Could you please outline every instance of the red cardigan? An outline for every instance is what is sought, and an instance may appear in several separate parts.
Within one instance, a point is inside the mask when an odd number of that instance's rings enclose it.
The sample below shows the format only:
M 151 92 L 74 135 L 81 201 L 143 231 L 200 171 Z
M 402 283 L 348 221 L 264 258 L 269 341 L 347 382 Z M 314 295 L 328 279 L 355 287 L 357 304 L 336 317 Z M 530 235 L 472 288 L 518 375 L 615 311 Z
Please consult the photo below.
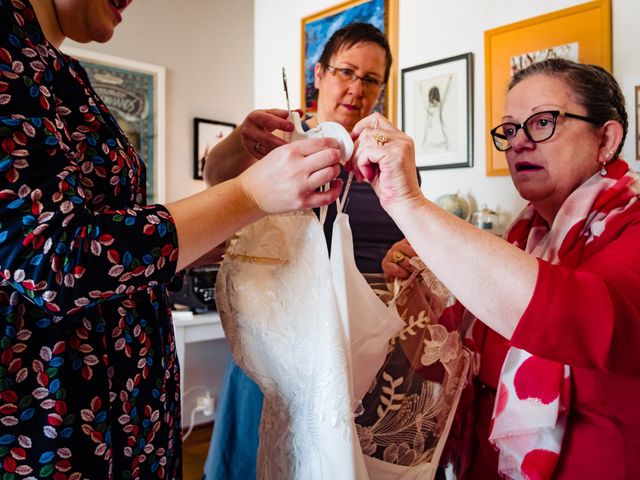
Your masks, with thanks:
M 539 273 L 533 296 L 511 339 L 511 345 L 547 359 L 570 365 L 572 385 L 570 414 L 555 479 L 640 479 L 640 208 L 634 207 L 609 224 L 600 237 L 558 265 L 539 260 Z M 479 448 L 474 458 L 473 479 L 497 479 L 497 454 L 487 440 L 498 378 L 509 344 L 503 337 L 476 322 L 474 337 L 481 341 L 481 365 L 479 381 L 491 388 L 480 388 L 477 397 L 476 443 Z

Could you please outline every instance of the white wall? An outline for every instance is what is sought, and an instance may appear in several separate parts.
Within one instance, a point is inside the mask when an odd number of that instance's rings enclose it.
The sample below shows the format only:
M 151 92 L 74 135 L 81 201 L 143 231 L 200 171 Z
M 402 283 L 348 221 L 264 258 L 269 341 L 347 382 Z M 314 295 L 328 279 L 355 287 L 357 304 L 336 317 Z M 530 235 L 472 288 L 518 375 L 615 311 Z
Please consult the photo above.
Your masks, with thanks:
M 166 67 L 166 200 L 172 201 L 204 189 L 204 182 L 192 179 L 193 134 L 192 125 L 194 116 L 238 124 L 253 107 L 254 64 L 253 59 L 253 0 L 216 1 L 208 0 L 137 0 L 125 11 L 123 23 L 118 27 L 112 40 L 106 44 L 92 44 L 84 45 L 69 41 L 65 45 Z M 188 344 L 182 370 L 185 380 L 185 392 L 200 384 L 215 394 L 218 390 L 228 349 L 224 340 Z M 200 389 L 193 389 L 183 403 L 184 425 L 190 425 L 190 413 L 198 396 L 204 392 Z M 195 423 L 212 420 L 197 414 Z
M 176 1 L 172 0 L 135 0 L 124 13 L 124 21 L 117 29 L 112 40 L 105 44 L 80 44 L 68 41 L 66 45 L 166 67 L 166 153 L 167 167 L 166 200 L 172 201 L 204 189 L 204 181 L 192 180 L 193 133 L 192 128 L 193 116 L 238 124 L 253 107 L 254 66 L 253 61 L 253 0 L 236 0 L 232 2 L 205 0 Z
M 583 0 L 513 0 L 509 2 L 494 0 L 399 0 L 399 43 L 397 63 L 398 70 L 466 52 L 474 52 L 474 168 L 422 171 L 422 188 L 429 198 L 434 199 L 445 193 L 460 192 L 478 205 L 485 204 L 502 212 L 503 220 L 509 221 L 524 204 L 513 187 L 509 177 L 486 177 L 485 132 L 488 127 L 485 123 L 484 92 L 484 31 L 531 17 L 583 3 Z M 290 89 L 296 92 L 300 85 L 300 18 L 337 4 L 337 0 L 255 0 L 255 72 L 255 102 L 258 107 L 283 106 L 284 100 L 279 73 L 282 66 L 286 66 Z M 640 28 L 636 25 L 640 14 L 640 0 L 613 0 L 613 42 L 614 73 L 620 81 L 624 75 L 640 75 L 640 57 L 637 53 L 637 47 L 640 43 Z M 292 94 L 293 99 L 299 101 L 299 94 Z

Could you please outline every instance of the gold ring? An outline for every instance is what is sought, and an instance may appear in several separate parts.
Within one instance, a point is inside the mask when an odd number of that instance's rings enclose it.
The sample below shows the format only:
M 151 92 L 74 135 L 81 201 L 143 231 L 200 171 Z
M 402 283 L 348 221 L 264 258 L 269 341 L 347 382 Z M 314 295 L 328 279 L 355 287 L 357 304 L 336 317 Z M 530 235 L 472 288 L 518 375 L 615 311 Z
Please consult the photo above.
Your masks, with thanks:
M 378 146 L 382 146 L 386 144 L 388 141 L 389 140 L 388 137 L 380 133 L 375 133 L 374 136 L 375 141 Z
M 392 254 L 392 260 L 395 264 L 399 264 L 405 259 L 405 255 L 402 252 L 398 251 L 393 251 Z
M 254 150 L 257 152 L 261 152 L 260 151 L 262 147 L 262 145 L 258 142 L 256 142 L 254 146 Z

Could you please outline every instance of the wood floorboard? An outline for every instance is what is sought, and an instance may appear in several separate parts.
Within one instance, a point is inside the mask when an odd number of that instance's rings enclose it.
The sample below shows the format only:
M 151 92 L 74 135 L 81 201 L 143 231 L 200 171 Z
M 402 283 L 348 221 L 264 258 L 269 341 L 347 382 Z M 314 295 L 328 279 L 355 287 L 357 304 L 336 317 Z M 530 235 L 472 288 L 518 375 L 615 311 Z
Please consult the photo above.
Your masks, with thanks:
M 202 480 L 203 469 L 208 453 L 213 425 L 212 422 L 207 424 L 199 425 L 195 427 L 187 439 L 183 443 L 183 480 Z

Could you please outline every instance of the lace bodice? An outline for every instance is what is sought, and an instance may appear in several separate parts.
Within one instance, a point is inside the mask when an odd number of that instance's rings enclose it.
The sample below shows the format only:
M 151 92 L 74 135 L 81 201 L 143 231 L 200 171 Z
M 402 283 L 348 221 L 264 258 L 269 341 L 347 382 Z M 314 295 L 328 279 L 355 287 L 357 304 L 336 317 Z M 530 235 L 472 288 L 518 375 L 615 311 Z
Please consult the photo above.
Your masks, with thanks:
M 265 395 L 260 433 L 260 445 L 258 455 L 258 477 L 265 479 L 306 479 L 367 478 L 353 420 L 350 386 L 348 334 L 342 325 L 334 293 L 330 264 L 321 224 L 311 212 L 267 217 L 245 229 L 228 249 L 219 273 L 216 294 L 222 322 L 235 360 L 260 387 Z

